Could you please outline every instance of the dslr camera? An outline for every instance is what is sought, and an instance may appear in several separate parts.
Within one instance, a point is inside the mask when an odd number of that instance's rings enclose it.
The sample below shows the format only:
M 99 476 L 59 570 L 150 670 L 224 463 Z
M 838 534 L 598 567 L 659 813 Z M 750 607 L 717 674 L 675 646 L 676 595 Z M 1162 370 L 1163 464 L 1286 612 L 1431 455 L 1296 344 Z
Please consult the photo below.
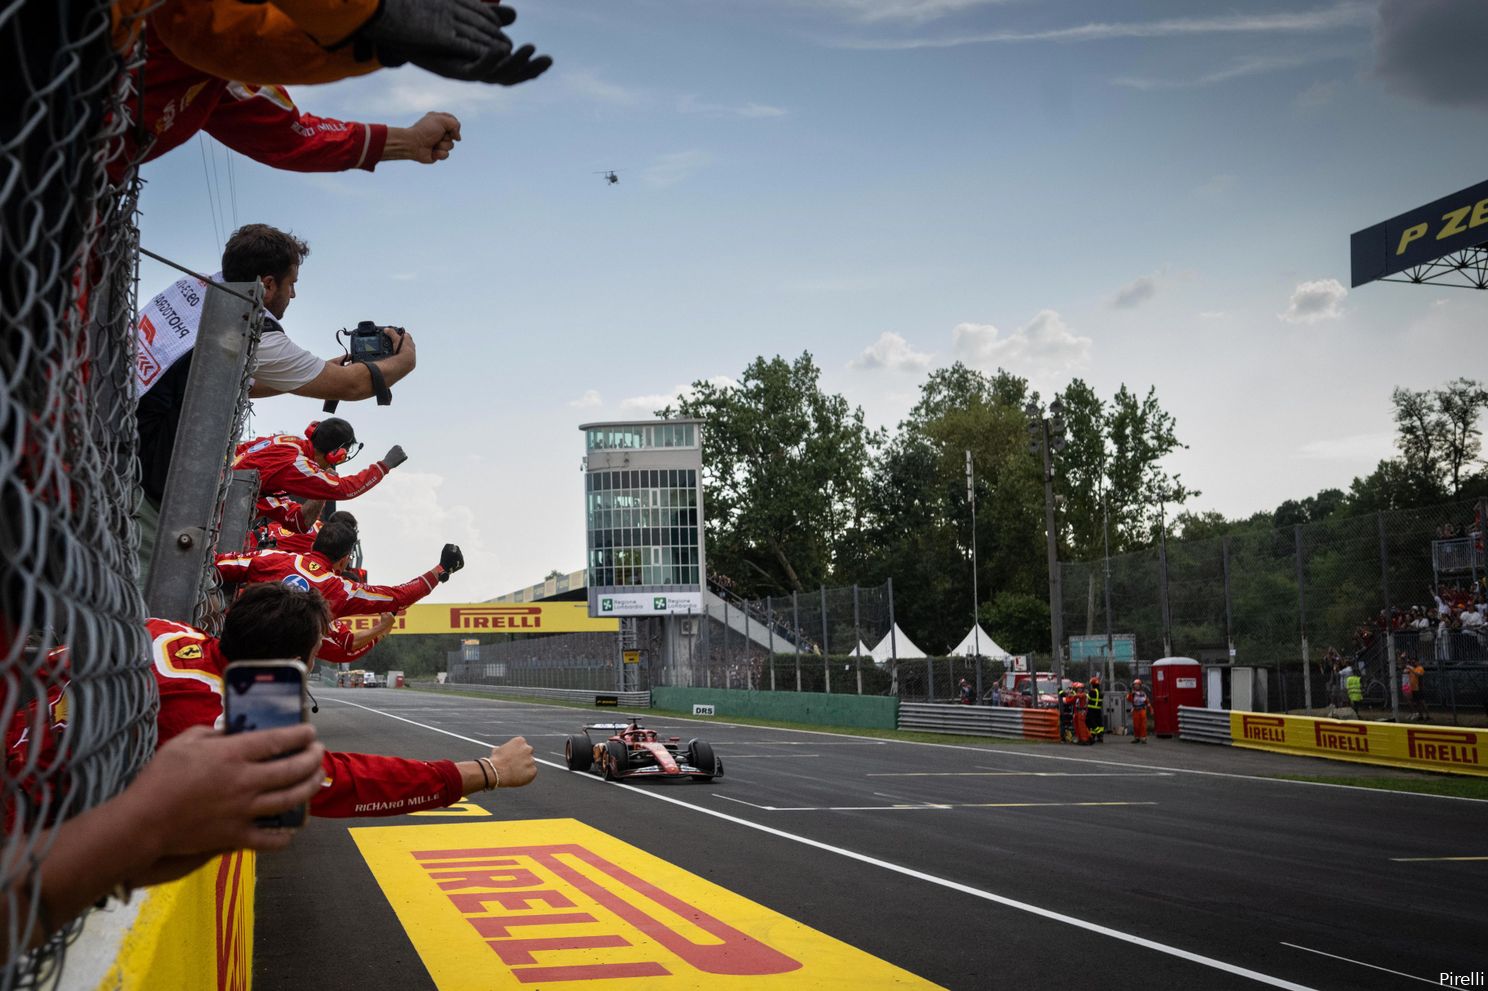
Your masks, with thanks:
M 352 330 L 341 329 L 336 332 L 337 339 L 346 352 L 345 363 L 355 362 L 367 365 L 371 377 L 377 404 L 382 406 L 389 405 L 392 400 L 392 393 L 376 363 L 400 352 L 405 331 L 402 327 L 392 328 L 399 338 L 396 346 L 375 322 L 363 320 Z M 339 400 L 327 400 L 322 407 L 326 413 L 335 413 L 339 404 Z

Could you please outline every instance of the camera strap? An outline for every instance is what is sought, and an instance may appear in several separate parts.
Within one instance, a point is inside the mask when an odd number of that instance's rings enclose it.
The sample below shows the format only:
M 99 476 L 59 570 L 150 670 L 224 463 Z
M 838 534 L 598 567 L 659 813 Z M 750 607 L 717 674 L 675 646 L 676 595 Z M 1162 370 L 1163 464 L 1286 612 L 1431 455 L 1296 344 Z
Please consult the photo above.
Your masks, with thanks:
M 376 404 L 380 406 L 391 405 L 392 397 L 391 389 L 386 383 L 384 375 L 376 362 L 366 362 L 365 366 L 371 375 L 371 380 L 376 399 Z

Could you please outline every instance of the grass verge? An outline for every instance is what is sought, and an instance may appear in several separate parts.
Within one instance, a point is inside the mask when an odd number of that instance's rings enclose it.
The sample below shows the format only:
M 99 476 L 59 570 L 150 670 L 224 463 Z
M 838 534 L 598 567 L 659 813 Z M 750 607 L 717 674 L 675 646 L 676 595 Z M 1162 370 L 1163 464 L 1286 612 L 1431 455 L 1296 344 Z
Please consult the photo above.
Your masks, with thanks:
M 1007 744 L 1036 744 L 1048 741 L 1013 738 L 943 734 L 891 729 L 826 726 L 738 716 L 718 716 L 716 721 L 734 724 L 793 730 L 801 730 L 851 736 L 910 742 L 972 745 Z M 441 695 L 541 704 L 596 712 L 602 715 L 606 710 L 590 705 L 562 700 L 454 689 L 438 689 L 410 686 L 412 690 Z M 649 715 L 684 718 L 700 722 L 710 721 L 705 717 L 695 717 L 689 712 L 653 708 L 642 711 Z
M 1384 790 L 1477 799 L 1488 800 L 1488 779 L 1450 776 L 1428 776 L 1404 778 L 1295 775 L 1275 775 L 1281 779 L 1318 783 L 1343 785 Z

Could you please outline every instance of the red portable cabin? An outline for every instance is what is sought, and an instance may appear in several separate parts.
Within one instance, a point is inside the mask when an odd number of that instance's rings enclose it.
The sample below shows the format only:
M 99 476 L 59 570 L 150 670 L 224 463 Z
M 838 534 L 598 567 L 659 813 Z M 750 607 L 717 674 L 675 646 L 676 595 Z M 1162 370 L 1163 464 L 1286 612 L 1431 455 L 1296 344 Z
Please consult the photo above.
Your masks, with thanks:
M 1179 731 L 1178 710 L 1180 706 L 1202 707 L 1204 703 L 1202 676 L 1202 665 L 1196 660 L 1179 656 L 1156 660 L 1151 667 L 1152 708 L 1155 734 L 1160 737 L 1176 736 Z

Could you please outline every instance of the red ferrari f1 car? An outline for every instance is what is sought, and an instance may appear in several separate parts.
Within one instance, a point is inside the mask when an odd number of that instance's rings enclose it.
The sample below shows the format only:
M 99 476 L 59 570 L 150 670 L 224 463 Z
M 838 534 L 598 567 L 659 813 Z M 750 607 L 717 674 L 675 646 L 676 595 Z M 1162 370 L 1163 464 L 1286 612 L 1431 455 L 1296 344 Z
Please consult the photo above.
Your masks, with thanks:
M 565 743 L 565 757 L 568 768 L 575 771 L 595 770 L 608 780 L 636 778 L 690 778 L 707 782 L 724 774 L 723 765 L 707 742 L 694 738 L 683 745 L 680 737 L 659 738 L 654 730 L 643 729 L 634 718 L 630 723 L 606 723 L 586 726 L 583 733 L 570 736 Z M 605 734 L 597 743 L 595 734 Z

